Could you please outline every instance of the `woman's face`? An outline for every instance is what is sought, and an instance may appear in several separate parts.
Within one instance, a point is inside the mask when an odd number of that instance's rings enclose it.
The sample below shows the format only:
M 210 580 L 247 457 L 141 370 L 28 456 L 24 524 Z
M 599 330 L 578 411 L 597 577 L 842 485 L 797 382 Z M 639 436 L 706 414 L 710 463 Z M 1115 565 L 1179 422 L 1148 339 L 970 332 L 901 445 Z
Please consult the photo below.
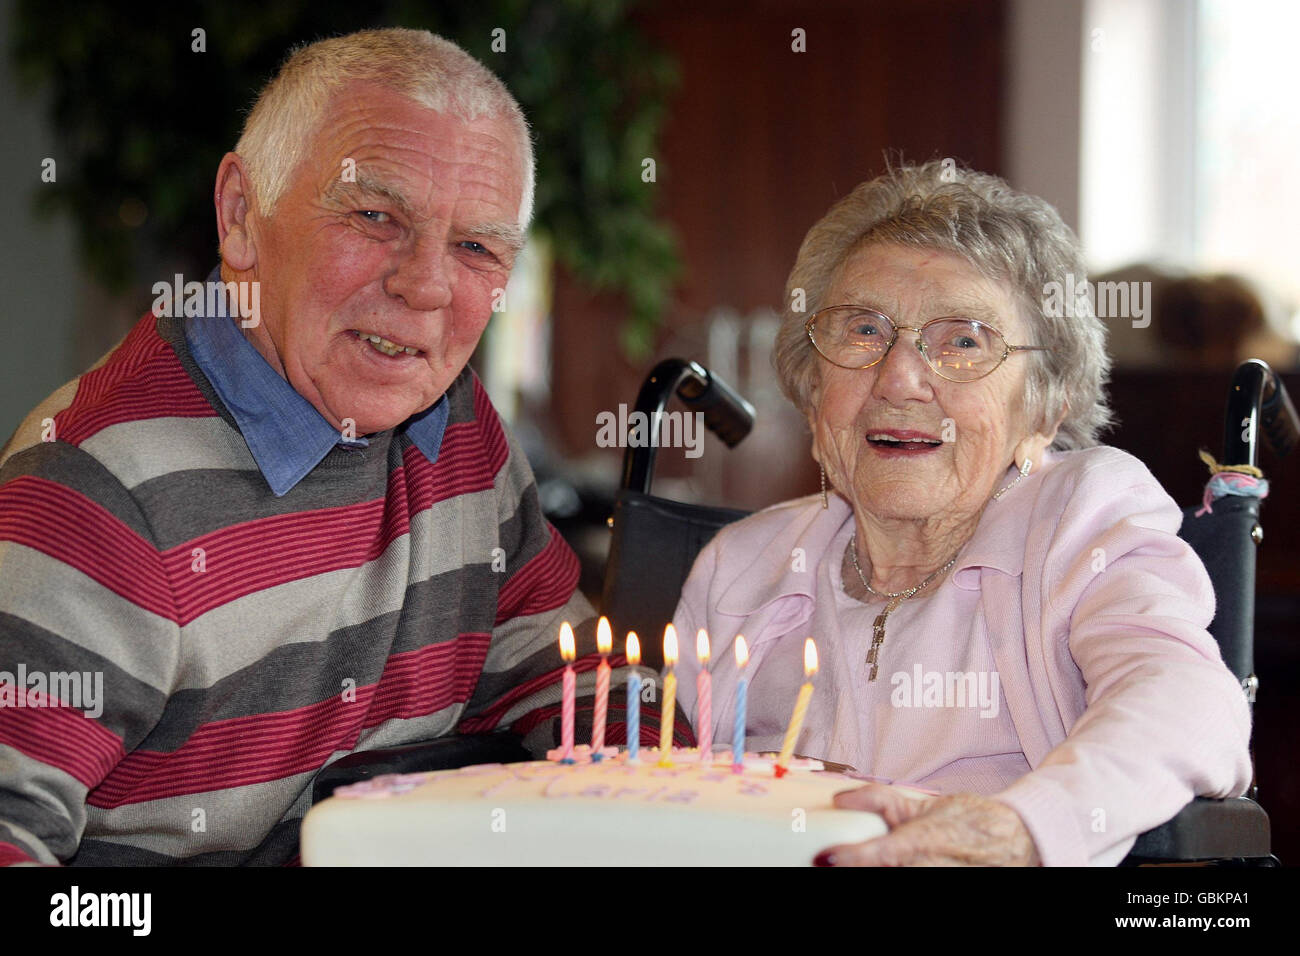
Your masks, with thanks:
M 1027 355 L 1014 353 L 991 374 L 972 382 L 952 382 L 938 376 L 915 346 L 916 332 L 900 331 L 897 342 L 882 361 L 868 369 L 844 370 L 818 356 L 820 379 L 809 416 L 815 437 L 815 453 L 836 489 L 853 503 L 856 512 L 885 520 L 968 520 L 981 511 L 1009 466 L 1032 456 L 1035 466 L 1054 435 L 1031 435 L 1024 403 Z M 825 298 L 825 305 L 863 305 L 886 315 L 897 325 L 919 327 L 933 318 L 956 316 L 977 319 L 996 327 L 1011 345 L 1035 345 L 1008 285 L 986 278 L 964 259 L 948 252 L 873 244 L 848 257 Z M 884 441 L 890 433 L 895 438 L 927 438 L 934 444 Z

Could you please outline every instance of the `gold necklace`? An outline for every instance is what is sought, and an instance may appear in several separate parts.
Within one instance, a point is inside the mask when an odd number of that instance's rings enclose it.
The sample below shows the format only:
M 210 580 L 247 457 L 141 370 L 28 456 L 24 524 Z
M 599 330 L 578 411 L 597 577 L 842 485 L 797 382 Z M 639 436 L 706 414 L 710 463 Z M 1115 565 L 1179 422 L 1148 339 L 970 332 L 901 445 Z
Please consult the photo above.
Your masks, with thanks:
M 939 576 L 947 571 L 954 565 L 960 550 L 942 567 L 935 571 L 919 584 L 903 591 L 882 594 L 871 587 L 859 565 L 856 549 L 856 531 L 850 540 L 850 555 L 852 563 L 863 585 L 871 595 L 888 598 L 887 606 L 876 618 L 873 624 L 873 639 L 866 657 L 866 663 L 871 665 L 868 681 L 874 681 L 877 676 L 878 666 L 877 661 L 879 648 L 883 643 L 885 635 L 885 623 L 889 614 L 904 601 L 924 589 Z

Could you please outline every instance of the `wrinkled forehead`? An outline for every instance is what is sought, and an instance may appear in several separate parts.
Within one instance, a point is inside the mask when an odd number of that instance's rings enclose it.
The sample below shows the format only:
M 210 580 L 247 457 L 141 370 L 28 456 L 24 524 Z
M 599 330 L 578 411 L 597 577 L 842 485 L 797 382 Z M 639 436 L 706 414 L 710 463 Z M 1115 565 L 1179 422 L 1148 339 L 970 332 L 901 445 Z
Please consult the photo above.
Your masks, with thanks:
M 476 187 L 474 191 L 488 197 L 498 194 L 517 203 L 523 190 L 523 159 L 512 124 L 503 115 L 481 115 L 469 120 L 449 111 L 433 109 L 401 93 L 372 82 L 357 81 L 340 86 L 331 95 L 323 119 L 308 148 L 305 165 L 315 167 L 316 178 L 359 179 L 371 184 L 386 182 L 394 189 L 399 188 L 400 180 L 415 177 L 432 181 L 454 181 Z
M 934 318 L 949 316 L 969 317 L 992 324 L 1019 345 L 1028 328 L 1025 304 L 1010 281 L 987 275 L 962 255 L 940 249 L 870 243 L 851 250 L 834 273 L 822 307 L 844 304 L 862 305 L 885 314 L 899 324 L 914 326 Z

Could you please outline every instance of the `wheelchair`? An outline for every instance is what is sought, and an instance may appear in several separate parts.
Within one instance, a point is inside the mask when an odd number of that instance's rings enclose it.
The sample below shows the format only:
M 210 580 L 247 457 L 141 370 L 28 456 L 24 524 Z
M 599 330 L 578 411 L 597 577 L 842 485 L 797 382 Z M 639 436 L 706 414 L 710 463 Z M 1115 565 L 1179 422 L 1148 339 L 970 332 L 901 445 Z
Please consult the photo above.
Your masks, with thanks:
M 657 446 L 626 449 L 620 488 L 609 523 L 613 535 L 602 587 L 600 612 L 609 617 L 615 633 L 657 634 L 672 619 L 680 592 L 698 553 L 721 527 L 746 516 L 747 512 L 669 500 L 650 494 Z M 1198 516 L 1200 504 L 1186 507 L 1179 533 L 1204 562 L 1216 592 L 1217 610 L 1209 630 L 1252 705 L 1258 684 L 1254 669 L 1254 620 L 1256 549 L 1261 541 L 1260 498 L 1234 495 L 1216 498 L 1212 510 Z M 1246 796 L 1226 799 L 1196 798 L 1166 823 L 1141 835 L 1121 866 L 1168 865 L 1277 866 L 1279 862 L 1271 852 L 1269 817 L 1257 801 L 1254 780 Z M 1230 386 L 1225 419 L 1222 462 L 1257 467 L 1261 435 L 1281 458 L 1300 442 L 1300 420 L 1280 378 L 1263 361 L 1251 359 L 1238 366 Z M 363 751 L 344 757 L 320 771 L 314 786 L 314 802 L 333 792 L 334 787 L 383 774 L 448 769 L 476 763 L 521 761 L 532 758 L 510 734 L 455 737 L 380 751 Z M 640 389 L 635 408 L 654 422 L 675 395 L 692 412 L 703 412 L 705 425 L 731 448 L 745 438 L 753 424 L 754 408 L 717 376 L 695 362 L 668 358 L 653 369 Z M 657 641 L 643 642 L 643 665 L 658 670 L 663 663 Z

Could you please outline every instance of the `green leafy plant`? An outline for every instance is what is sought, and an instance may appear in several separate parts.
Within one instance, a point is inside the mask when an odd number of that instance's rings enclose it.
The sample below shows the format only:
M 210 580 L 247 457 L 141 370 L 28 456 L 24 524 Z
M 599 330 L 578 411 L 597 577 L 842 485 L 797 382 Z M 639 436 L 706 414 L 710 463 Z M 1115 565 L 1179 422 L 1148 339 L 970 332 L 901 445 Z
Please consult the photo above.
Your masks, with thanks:
M 36 191 L 38 207 L 45 213 L 69 212 L 76 221 L 82 257 L 97 280 L 118 293 L 147 278 L 163 256 L 179 256 L 203 270 L 213 261 L 215 240 L 212 185 L 219 158 L 236 143 L 245 112 L 292 47 L 319 38 L 382 25 L 426 28 L 456 41 L 496 72 L 519 100 L 534 130 L 538 163 L 535 228 L 547 236 L 559 263 L 594 291 L 620 291 L 628 304 L 621 339 L 631 359 L 646 356 L 680 268 L 675 236 L 654 211 L 655 187 L 642 181 L 643 159 L 655 157 L 668 95 L 677 82 L 674 62 L 652 46 L 634 21 L 632 0 L 489 0 L 477 3 L 396 2 L 363 4 L 350 0 L 300 0 L 235 6 L 226 2 L 116 4 L 102 0 L 66 5 L 20 0 L 14 14 L 12 56 L 20 77 L 29 88 L 45 91 L 58 137 L 57 179 Z M 506 50 L 492 50 L 493 30 L 505 30 Z M 203 52 L 195 51 L 195 29 L 203 30 Z

